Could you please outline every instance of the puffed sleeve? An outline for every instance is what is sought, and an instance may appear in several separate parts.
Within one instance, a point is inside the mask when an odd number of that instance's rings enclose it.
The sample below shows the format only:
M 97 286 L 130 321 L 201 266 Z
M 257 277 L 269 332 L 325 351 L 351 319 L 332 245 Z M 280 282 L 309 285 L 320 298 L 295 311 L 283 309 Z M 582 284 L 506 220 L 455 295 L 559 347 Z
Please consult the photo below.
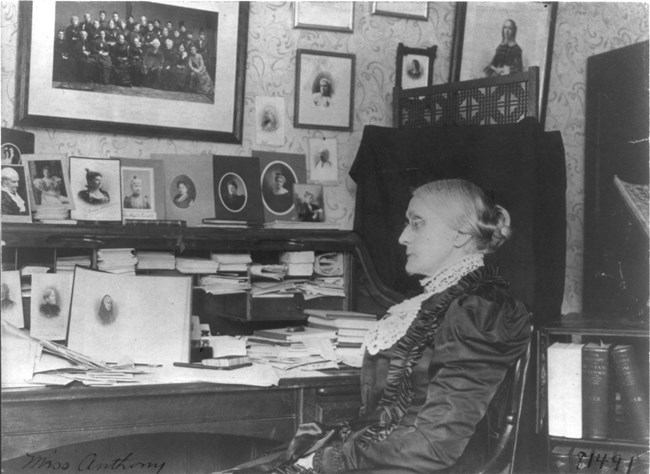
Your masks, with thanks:
M 414 473 L 429 472 L 449 467 L 457 462 L 474 432 L 476 425 L 484 416 L 491 400 L 509 368 L 524 351 L 530 336 L 529 314 L 523 305 L 499 293 L 486 298 L 481 295 L 470 295 L 452 303 L 436 336 L 433 352 L 421 360 L 427 367 L 416 366 L 412 380 L 416 391 L 425 394 L 425 400 L 415 400 L 413 409 L 384 441 L 360 444 L 354 438 L 341 444 L 322 449 L 315 455 L 314 466 L 318 473 L 332 473 L 353 471 Z

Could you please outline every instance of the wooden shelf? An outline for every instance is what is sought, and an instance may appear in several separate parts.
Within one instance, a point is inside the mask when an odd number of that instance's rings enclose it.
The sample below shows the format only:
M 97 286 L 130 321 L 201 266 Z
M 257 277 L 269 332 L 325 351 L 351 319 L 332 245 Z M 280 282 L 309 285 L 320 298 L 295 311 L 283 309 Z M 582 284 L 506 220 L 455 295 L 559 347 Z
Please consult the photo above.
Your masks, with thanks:
M 629 318 L 615 317 L 605 319 L 601 317 L 593 317 L 583 314 L 575 313 L 571 313 L 563 316 L 561 320 L 544 325 L 544 331 L 549 335 L 575 335 L 594 336 L 621 337 L 630 337 L 646 338 L 650 337 L 649 324 L 647 320 L 637 320 Z

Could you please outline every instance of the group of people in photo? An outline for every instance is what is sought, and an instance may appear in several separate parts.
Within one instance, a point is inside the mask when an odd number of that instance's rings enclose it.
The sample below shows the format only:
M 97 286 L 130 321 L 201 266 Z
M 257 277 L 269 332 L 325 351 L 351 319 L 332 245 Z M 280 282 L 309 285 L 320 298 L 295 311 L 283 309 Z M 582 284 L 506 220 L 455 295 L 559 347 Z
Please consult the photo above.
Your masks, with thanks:
M 196 33 L 181 20 L 176 23 L 170 20 L 149 19 L 145 14 L 138 19 L 132 15 L 124 19 L 115 11 L 109 19 L 105 11 L 101 11 L 96 19 L 89 12 L 80 16 L 72 15 L 68 26 L 57 29 L 54 45 L 53 81 L 110 84 L 126 87 L 145 87 L 170 91 L 190 92 L 204 95 L 213 100 L 215 67 L 214 60 L 215 52 L 209 49 L 206 31 L 202 28 Z

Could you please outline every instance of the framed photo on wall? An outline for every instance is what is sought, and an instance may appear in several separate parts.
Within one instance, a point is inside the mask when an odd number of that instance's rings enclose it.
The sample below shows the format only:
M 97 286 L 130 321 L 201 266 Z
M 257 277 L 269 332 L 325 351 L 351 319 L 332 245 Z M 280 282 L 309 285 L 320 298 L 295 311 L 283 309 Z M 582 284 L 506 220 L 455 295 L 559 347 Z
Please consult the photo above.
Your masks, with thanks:
M 372 2 L 371 13 L 374 15 L 380 15 L 397 17 L 424 21 L 428 20 L 428 2 L 412 2 L 390 1 L 384 2 Z
M 315 137 L 309 139 L 309 152 L 308 156 L 309 182 L 314 183 L 336 185 L 338 182 L 338 163 L 337 138 L 323 138 Z
M 539 66 L 541 88 L 539 108 L 542 122 L 545 115 L 557 8 L 557 2 L 506 2 L 502 3 L 482 2 L 459 2 L 456 7 L 456 20 L 452 50 L 450 82 L 469 80 L 498 75 L 505 75 L 527 70 L 531 66 Z
M 436 56 L 437 48 L 435 45 L 427 48 L 413 48 L 405 46 L 403 43 L 399 43 L 396 56 L 396 81 L 395 86 L 399 89 L 410 89 L 420 87 L 425 87 L 433 85 L 433 68 Z
M 299 128 L 325 129 L 336 130 L 352 130 L 354 95 L 355 55 L 349 54 L 298 49 L 296 65 L 294 127 Z
M 121 221 L 122 216 L 121 195 L 120 161 L 113 159 L 102 159 L 78 157 L 70 157 L 70 188 L 75 201 L 75 208 L 71 213 L 72 219 L 87 221 Z
M 106 62 L 100 64 L 90 60 L 72 61 L 73 56 L 92 58 L 93 39 L 81 26 L 86 11 L 97 19 L 101 3 L 53 1 L 38 3 L 38 8 L 33 8 L 34 2 L 20 2 L 17 80 L 17 123 L 21 125 L 62 128 L 221 142 L 242 143 L 245 67 L 247 48 L 249 2 L 112 2 L 111 8 L 123 19 L 132 14 L 161 19 L 185 30 L 185 35 L 191 35 L 197 48 L 196 52 L 188 51 L 188 61 L 199 70 L 196 80 L 178 80 L 162 68 L 160 57 L 165 44 L 150 48 L 143 30 L 141 47 L 131 46 L 129 53 L 135 62 L 119 69 L 119 74 Z M 74 16 L 80 18 L 73 41 L 75 51 L 64 55 L 55 50 L 59 36 L 65 42 L 65 31 Z
M 336 31 L 349 33 L 353 32 L 354 18 L 354 2 L 331 2 L 315 1 L 303 2 L 293 2 L 293 11 L 294 15 L 293 28 L 299 28 Z

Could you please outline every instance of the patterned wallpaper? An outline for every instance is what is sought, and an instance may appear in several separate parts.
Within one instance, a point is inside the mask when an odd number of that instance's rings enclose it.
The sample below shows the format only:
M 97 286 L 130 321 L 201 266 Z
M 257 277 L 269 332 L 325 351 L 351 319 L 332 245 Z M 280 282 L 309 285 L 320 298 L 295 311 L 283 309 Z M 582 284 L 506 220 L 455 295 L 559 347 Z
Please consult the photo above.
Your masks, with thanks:
M 326 210 L 328 217 L 348 229 L 352 227 L 355 186 L 347 174 L 356 154 L 365 124 L 389 126 L 392 122 L 391 99 L 395 75 L 395 51 L 399 42 L 415 47 L 439 46 L 434 71 L 434 83 L 444 83 L 448 77 L 455 7 L 454 3 L 430 2 L 428 22 L 371 15 L 371 2 L 355 2 L 353 34 L 291 28 L 292 18 L 291 2 L 270 2 L 251 3 L 247 61 L 243 144 L 239 145 L 220 144 L 172 139 L 125 136 L 53 129 L 34 129 L 37 153 L 57 153 L 94 157 L 116 156 L 146 158 L 153 153 L 250 155 L 252 149 L 300 153 L 307 153 L 309 137 L 337 138 L 339 154 L 339 184 L 325 188 Z M 588 56 L 648 39 L 648 5 L 641 3 L 561 3 L 559 7 L 549 95 L 547 130 L 561 130 L 565 142 L 568 180 L 567 203 L 568 236 L 566 284 L 563 311 L 579 311 L 581 307 L 584 128 L 585 69 Z M 286 124 L 293 123 L 295 51 L 299 48 L 356 54 L 356 72 L 353 132 L 339 132 L 285 128 L 285 142 L 280 146 L 259 147 L 255 144 L 254 127 L 255 96 L 273 96 L 285 98 Z M 2 1 L 1 34 L 2 39 L 0 113 L 3 127 L 13 127 L 15 99 L 15 67 L 17 51 L 18 1 Z

